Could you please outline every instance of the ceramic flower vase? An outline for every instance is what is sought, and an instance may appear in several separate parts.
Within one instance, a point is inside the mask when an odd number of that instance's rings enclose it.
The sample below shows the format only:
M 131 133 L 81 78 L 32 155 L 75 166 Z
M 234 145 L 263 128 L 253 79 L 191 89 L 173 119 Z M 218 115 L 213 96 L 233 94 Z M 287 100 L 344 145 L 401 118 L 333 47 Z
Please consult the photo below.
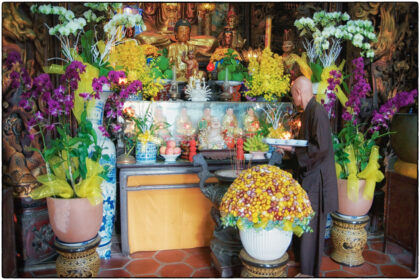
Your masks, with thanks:
M 143 145 L 139 140 L 136 145 L 136 162 L 141 163 L 150 162 L 154 162 L 156 161 L 157 149 L 156 144 L 149 142 L 147 143 L 145 148 L 143 150 Z
M 109 170 L 107 175 L 107 179 L 102 182 L 101 187 L 103 199 L 103 215 L 102 222 L 99 233 L 101 240 L 97 250 L 97 251 L 101 259 L 109 259 L 111 256 L 111 241 L 115 216 L 116 194 L 116 151 L 114 143 L 100 131 L 99 127 L 103 125 L 103 119 L 104 107 L 107 99 L 111 93 L 108 86 L 104 85 L 103 91 L 100 96 L 100 99 L 93 99 L 95 103 L 93 108 L 88 112 L 87 117 L 92 123 L 94 129 L 97 135 L 97 144 L 103 148 L 101 160 L 99 161 L 102 166 L 109 165 Z M 103 159 L 106 154 L 110 158 L 108 160 Z
M 287 250 L 290 244 L 292 239 L 293 233 L 292 231 L 286 231 L 275 228 L 268 230 L 263 229 L 261 230 L 256 230 L 253 228 L 248 229 L 242 229 L 239 231 L 242 244 L 248 255 L 258 260 L 266 261 L 275 260 L 283 256 L 283 255 Z
M 363 196 L 363 192 L 365 187 L 366 181 L 364 180 L 359 180 L 359 195 L 357 201 L 353 201 L 348 198 L 347 191 L 347 180 L 338 179 L 337 186 L 338 184 L 338 212 L 341 214 L 351 216 L 361 216 L 367 214 L 371 207 L 373 202 L 373 198 L 367 201 Z
M 92 205 L 87 198 L 79 198 L 65 199 L 48 197 L 47 201 L 49 220 L 54 233 L 59 240 L 66 243 L 78 243 L 90 240 L 97 235 L 101 225 L 103 208 L 103 204 Z

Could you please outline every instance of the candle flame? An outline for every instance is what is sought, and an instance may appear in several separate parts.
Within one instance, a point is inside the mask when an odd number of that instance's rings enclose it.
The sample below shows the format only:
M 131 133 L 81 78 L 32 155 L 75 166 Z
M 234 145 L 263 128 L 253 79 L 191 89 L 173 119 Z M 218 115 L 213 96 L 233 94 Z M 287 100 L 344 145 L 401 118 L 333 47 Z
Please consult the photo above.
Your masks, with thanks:
M 121 85 L 125 85 L 127 82 L 127 78 L 119 78 L 118 84 Z

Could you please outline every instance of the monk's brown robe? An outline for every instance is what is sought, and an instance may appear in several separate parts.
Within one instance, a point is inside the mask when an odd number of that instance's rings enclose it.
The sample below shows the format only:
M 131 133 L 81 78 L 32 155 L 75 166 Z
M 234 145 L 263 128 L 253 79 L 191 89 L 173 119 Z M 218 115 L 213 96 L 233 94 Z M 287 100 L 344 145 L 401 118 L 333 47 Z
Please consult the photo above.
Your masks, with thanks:
M 324 241 L 324 235 L 326 223 L 326 217 L 329 212 L 335 212 L 338 208 L 338 202 L 337 183 L 331 130 L 328 115 L 323 106 L 316 101 L 314 96 L 309 102 L 306 107 L 302 117 L 302 125 L 299 134 L 299 139 L 303 139 L 308 141 L 308 147 L 296 147 L 295 151 L 299 167 L 299 181 L 301 185 L 307 192 L 313 209 L 316 213 L 310 224 L 314 232 L 303 234 L 300 241 L 300 261 L 301 273 L 318 277 L 322 256 Z

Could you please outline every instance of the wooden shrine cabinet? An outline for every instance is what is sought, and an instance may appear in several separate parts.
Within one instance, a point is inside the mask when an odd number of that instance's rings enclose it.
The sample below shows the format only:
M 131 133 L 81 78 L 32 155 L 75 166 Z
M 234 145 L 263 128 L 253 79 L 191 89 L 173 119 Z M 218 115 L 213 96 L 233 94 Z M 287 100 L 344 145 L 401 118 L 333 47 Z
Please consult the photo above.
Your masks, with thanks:
M 384 252 L 386 252 L 388 240 L 394 242 L 411 252 L 413 256 L 412 261 L 412 270 L 417 274 L 418 264 L 417 265 L 418 257 L 418 180 L 404 176 L 391 171 L 386 173 L 385 215 Z

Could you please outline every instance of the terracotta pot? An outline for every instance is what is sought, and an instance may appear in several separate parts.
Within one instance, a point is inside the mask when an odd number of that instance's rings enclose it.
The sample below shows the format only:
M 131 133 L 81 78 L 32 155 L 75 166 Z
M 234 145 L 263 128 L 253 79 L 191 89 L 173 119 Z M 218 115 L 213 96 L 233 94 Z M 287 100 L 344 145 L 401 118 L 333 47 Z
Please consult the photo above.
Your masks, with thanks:
M 59 199 L 60 198 L 47 198 L 48 211 L 50 223 L 55 234 L 61 242 L 72 243 L 83 242 L 94 238 L 97 234 L 100 228 L 102 220 L 103 204 L 93 205 L 89 202 L 87 198 Z
M 338 199 L 339 205 L 338 212 L 345 215 L 352 216 L 361 216 L 367 214 L 370 209 L 372 205 L 373 199 L 369 200 L 365 200 L 363 197 L 363 193 L 365 186 L 366 180 L 359 180 L 359 196 L 357 201 L 351 201 L 347 196 L 347 180 L 338 179 Z

